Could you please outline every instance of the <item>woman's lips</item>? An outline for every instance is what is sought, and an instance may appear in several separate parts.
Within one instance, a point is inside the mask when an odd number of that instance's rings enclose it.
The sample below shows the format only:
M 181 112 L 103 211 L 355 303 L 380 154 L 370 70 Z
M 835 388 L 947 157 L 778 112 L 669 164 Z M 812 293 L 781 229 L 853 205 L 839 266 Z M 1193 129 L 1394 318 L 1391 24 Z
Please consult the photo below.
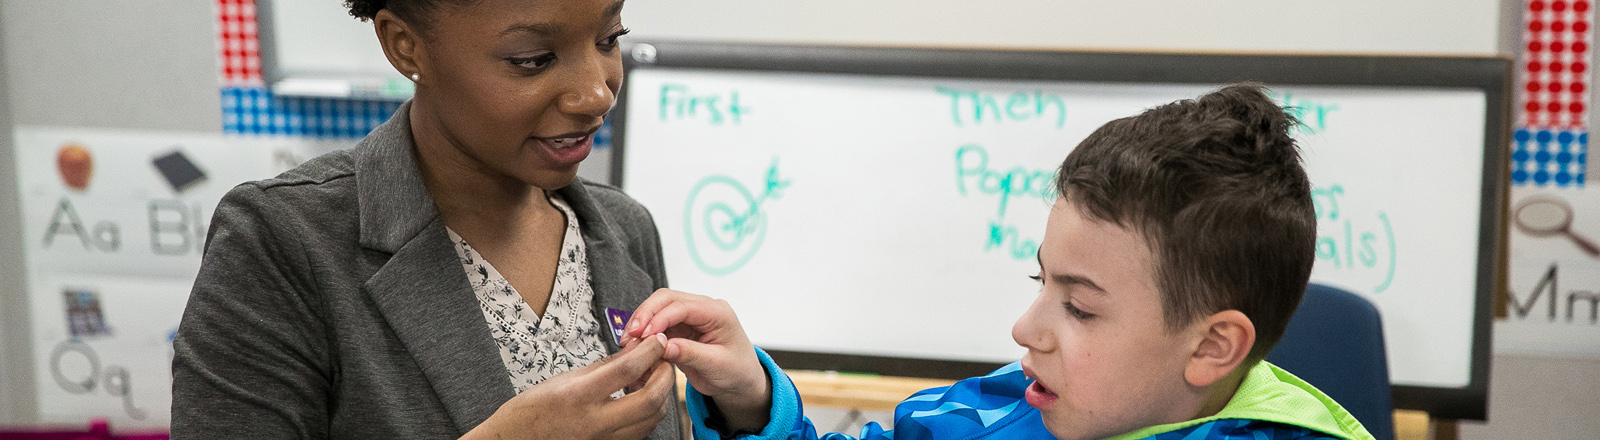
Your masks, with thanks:
M 593 140 L 593 133 L 577 136 L 546 138 L 533 138 L 539 144 L 544 155 L 551 160 L 552 164 L 561 167 L 575 166 L 587 157 L 591 151 Z
M 1025 398 L 1029 405 L 1038 408 L 1044 408 L 1055 402 L 1057 396 L 1046 387 L 1036 380 L 1025 390 Z

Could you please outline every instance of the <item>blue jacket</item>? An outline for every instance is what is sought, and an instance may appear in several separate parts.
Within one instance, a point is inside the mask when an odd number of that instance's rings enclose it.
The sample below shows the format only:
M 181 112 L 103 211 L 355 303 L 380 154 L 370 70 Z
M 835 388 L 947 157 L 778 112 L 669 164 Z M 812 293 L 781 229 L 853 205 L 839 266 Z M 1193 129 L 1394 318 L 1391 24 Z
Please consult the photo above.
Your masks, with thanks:
M 1348 412 L 1319 391 L 1285 371 L 1264 361 L 1252 368 L 1230 402 L 1215 416 L 1179 423 L 1150 427 L 1112 438 L 1118 440 L 1372 440 L 1372 436 Z M 984 376 L 962 380 L 950 386 L 917 392 L 896 406 L 893 431 L 869 422 L 855 438 L 862 440 L 951 440 L 968 439 L 1053 438 L 1042 423 L 1040 412 L 1025 402 L 1023 394 L 1032 381 L 1025 377 L 1017 362 Z M 758 356 L 768 372 L 772 387 L 772 405 L 769 424 L 759 434 L 743 437 L 754 439 L 849 440 L 854 438 L 840 433 L 819 434 L 804 413 L 799 396 L 792 382 L 765 353 L 757 349 Z M 718 440 L 720 435 L 705 425 L 708 414 L 705 397 L 689 386 L 687 405 L 697 440 Z

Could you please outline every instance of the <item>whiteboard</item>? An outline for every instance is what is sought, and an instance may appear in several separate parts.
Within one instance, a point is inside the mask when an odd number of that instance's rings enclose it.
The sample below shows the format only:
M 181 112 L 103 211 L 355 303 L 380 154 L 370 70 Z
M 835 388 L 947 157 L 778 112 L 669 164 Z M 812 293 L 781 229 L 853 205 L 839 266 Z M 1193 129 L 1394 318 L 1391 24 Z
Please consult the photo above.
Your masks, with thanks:
M 651 209 L 660 229 L 667 268 L 674 288 L 726 299 L 733 304 L 753 341 L 764 348 L 788 351 L 1000 363 L 1016 361 L 1024 353 L 1010 338 L 1010 328 L 1037 294 L 1035 254 L 1053 199 L 1053 172 L 1074 146 L 1103 123 L 1175 100 L 1194 98 L 1216 88 L 1217 83 L 1034 80 L 653 66 L 641 63 L 628 73 L 620 176 L 626 191 Z M 1482 271 L 1495 248 L 1483 242 L 1486 162 L 1485 146 L 1492 92 L 1474 87 L 1274 84 L 1273 98 L 1298 108 L 1305 126 L 1297 130 L 1318 211 L 1318 246 L 1312 281 L 1348 289 L 1373 301 L 1383 315 L 1392 381 L 1395 385 L 1460 389 L 1473 386 Z

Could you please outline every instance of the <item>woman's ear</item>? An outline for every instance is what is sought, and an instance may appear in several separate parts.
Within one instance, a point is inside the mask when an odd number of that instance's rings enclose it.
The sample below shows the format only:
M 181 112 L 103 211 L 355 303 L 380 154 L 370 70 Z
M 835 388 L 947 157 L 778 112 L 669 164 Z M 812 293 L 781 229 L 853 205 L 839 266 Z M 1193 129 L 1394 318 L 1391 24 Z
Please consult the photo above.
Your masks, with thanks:
M 1227 310 L 1211 315 L 1198 324 L 1203 327 L 1196 329 L 1204 332 L 1190 359 L 1185 371 L 1185 379 L 1191 386 L 1202 387 L 1209 386 L 1233 373 L 1247 359 L 1255 341 L 1256 336 L 1253 324 L 1247 316 L 1236 310 Z
M 378 11 L 372 20 L 378 39 L 387 58 L 393 67 L 403 76 L 414 79 L 418 76 L 427 76 L 422 70 L 422 41 L 415 28 L 402 20 L 387 9 Z

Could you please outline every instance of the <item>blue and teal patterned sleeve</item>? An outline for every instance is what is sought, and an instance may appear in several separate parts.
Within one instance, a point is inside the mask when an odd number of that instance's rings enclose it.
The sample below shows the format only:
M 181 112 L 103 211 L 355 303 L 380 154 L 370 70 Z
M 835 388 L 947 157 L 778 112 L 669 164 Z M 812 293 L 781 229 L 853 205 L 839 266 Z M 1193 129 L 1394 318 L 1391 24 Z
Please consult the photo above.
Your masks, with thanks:
M 769 377 L 772 393 L 772 403 L 768 424 L 759 433 L 738 437 L 742 439 L 825 440 L 917 440 L 941 438 L 969 438 L 985 433 L 1004 431 L 1009 438 L 1050 438 L 1037 411 L 1023 401 L 1024 390 L 1033 382 L 1025 377 L 1018 363 L 1013 363 L 984 376 L 965 379 L 947 387 L 932 388 L 915 393 L 897 405 L 894 416 L 894 430 L 887 430 L 876 423 L 868 423 L 855 438 L 839 433 L 818 434 L 814 425 L 804 416 L 801 399 L 792 382 L 764 351 L 757 349 L 757 355 Z M 721 440 L 723 435 L 705 425 L 709 414 L 705 398 L 690 385 L 687 392 L 687 405 L 697 440 Z
M 772 402 L 768 424 L 759 433 L 738 436 L 739 439 L 804 440 L 922 440 L 988 438 L 1053 438 L 1043 422 L 1038 411 L 1025 403 L 1024 392 L 1033 381 L 1024 375 L 1018 363 L 1010 364 L 984 376 L 965 379 L 950 386 L 919 391 L 898 404 L 895 411 L 893 430 L 886 430 L 877 423 L 870 423 L 855 437 L 839 433 L 818 434 L 814 425 L 804 416 L 800 398 L 792 382 L 764 351 L 757 349 L 757 354 L 771 382 Z M 1303 427 L 1259 420 L 1221 419 L 1156 434 L 1145 440 L 1264 440 L 1335 440 L 1325 434 Z M 705 397 L 691 386 L 687 390 L 687 404 L 696 440 L 721 440 L 724 436 L 705 425 L 709 414 Z
M 742 439 L 801 440 L 856 440 L 846 434 L 832 433 L 820 437 L 811 421 L 804 416 L 801 399 L 792 381 L 771 359 L 765 352 L 757 348 L 756 353 L 769 378 L 771 386 L 772 400 L 768 424 L 757 434 L 738 437 Z M 706 404 L 706 398 L 691 385 L 686 390 L 686 403 L 693 427 L 694 437 L 699 440 L 717 440 L 723 438 L 721 434 L 705 425 L 710 414 Z M 893 440 L 892 431 L 886 431 L 876 423 L 871 423 L 861 431 L 860 440 Z

